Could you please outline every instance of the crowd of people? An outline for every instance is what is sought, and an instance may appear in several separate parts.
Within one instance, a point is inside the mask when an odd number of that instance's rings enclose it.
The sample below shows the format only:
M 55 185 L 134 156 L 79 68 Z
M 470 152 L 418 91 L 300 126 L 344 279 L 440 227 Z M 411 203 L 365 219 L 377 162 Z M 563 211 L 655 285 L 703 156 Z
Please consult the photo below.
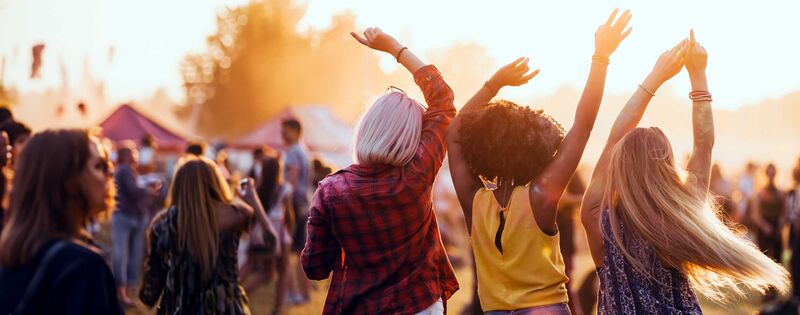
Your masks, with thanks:
M 589 74 L 569 131 L 545 112 L 495 97 L 502 88 L 525 85 L 538 74 L 523 57 L 500 68 L 457 112 L 452 91 L 436 67 L 425 63 L 407 47 L 377 27 L 350 34 L 363 46 L 392 55 L 413 77 L 425 100 L 421 103 L 395 88 L 385 92 L 362 114 L 354 138 L 354 163 L 337 171 L 311 156 L 302 141 L 302 124 L 293 118 L 282 121 L 283 148 L 255 148 L 250 169 L 242 177 L 230 165 L 224 149 L 209 159 L 205 144 L 189 144 L 169 176 L 158 175 L 155 158 L 158 147 L 152 138 L 111 144 L 98 130 L 57 129 L 32 132 L 6 109 L 0 109 L 0 229 L 0 312 L 12 314 L 121 314 L 138 300 L 162 314 L 250 314 L 251 299 L 270 299 L 273 314 L 283 313 L 286 304 L 309 303 L 314 280 L 331 279 L 322 314 L 445 314 L 448 299 L 460 289 L 447 248 L 453 244 L 455 225 L 465 224 L 475 277 L 475 310 L 487 314 L 586 314 L 596 307 L 599 314 L 702 314 L 697 293 L 720 303 L 747 289 L 761 292 L 768 303 L 784 295 L 795 309 L 800 302 L 800 162 L 792 172 L 793 186 L 785 190 L 776 182 L 777 168 L 772 163 L 763 168 L 764 180 L 758 180 L 759 167 L 751 163 L 734 184 L 713 162 L 714 124 L 706 70 L 708 54 L 690 30 L 688 37 L 664 52 L 619 113 L 588 183 L 576 172 L 600 109 L 610 57 L 630 33 L 631 12 L 614 12 L 597 29 Z M 643 114 L 661 86 L 685 68 L 691 82 L 693 149 L 683 166 L 677 163 L 667 136 L 659 127 L 638 127 Z M 441 217 L 434 209 L 437 177 L 444 166 L 449 172 L 463 222 Z M 596 270 L 580 285 L 572 283 L 579 228 L 574 218 L 579 217 Z M 95 240 L 99 222 L 110 222 L 110 250 Z M 274 297 L 254 296 L 255 289 L 274 282 Z M 790 272 L 783 267 L 783 252 L 791 252 Z

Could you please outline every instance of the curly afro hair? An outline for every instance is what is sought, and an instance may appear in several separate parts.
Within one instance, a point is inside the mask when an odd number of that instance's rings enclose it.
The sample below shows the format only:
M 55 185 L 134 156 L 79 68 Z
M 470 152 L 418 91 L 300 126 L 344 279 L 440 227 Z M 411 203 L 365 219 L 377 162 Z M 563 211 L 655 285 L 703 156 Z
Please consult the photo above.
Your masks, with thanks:
M 539 175 L 552 159 L 564 137 L 564 130 L 560 124 L 541 110 L 533 110 L 506 100 L 499 100 L 488 104 L 484 110 L 467 113 L 462 117 L 459 132 L 462 154 L 475 176 L 482 176 L 488 179 L 498 178 L 507 180 L 513 178 L 516 185 L 526 184 Z

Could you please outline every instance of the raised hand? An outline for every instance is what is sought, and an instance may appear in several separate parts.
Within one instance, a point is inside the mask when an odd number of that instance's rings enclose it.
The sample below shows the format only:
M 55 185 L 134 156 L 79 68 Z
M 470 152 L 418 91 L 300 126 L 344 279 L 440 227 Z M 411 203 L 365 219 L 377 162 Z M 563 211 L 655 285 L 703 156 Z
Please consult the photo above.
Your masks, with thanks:
M 251 178 L 247 178 L 242 180 L 240 184 L 240 189 L 238 190 L 239 196 L 242 200 L 251 205 L 255 205 L 259 201 L 257 195 L 255 188 L 255 181 Z
M 519 86 L 527 83 L 531 79 L 537 75 L 541 71 L 537 69 L 529 73 L 530 69 L 528 63 L 530 58 L 524 57 L 520 57 L 514 61 L 500 68 L 491 78 L 488 83 L 495 92 L 505 86 Z
M 707 60 L 708 56 L 706 51 L 703 46 L 699 44 L 696 40 L 694 35 L 693 30 L 690 30 L 690 36 L 688 48 L 686 49 L 685 56 L 685 65 L 688 73 L 690 77 L 695 77 L 703 73 L 704 75 L 707 64 Z
M 649 79 L 653 80 L 657 86 L 651 87 L 652 92 L 659 86 L 680 72 L 681 69 L 684 65 L 684 56 L 689 43 L 688 39 L 684 39 L 671 49 L 661 54 L 650 74 Z
M 614 21 L 619 9 L 615 9 L 609 17 L 606 23 L 599 26 L 595 34 L 595 51 L 594 55 L 607 58 L 614 52 L 619 45 L 631 32 L 632 28 L 627 26 L 632 16 L 629 10 L 627 10 L 614 22 Z
M 370 27 L 364 30 L 363 37 L 354 32 L 350 33 L 358 42 L 370 48 L 380 51 L 386 52 L 395 56 L 403 47 L 395 38 L 383 32 L 380 28 L 374 27 Z

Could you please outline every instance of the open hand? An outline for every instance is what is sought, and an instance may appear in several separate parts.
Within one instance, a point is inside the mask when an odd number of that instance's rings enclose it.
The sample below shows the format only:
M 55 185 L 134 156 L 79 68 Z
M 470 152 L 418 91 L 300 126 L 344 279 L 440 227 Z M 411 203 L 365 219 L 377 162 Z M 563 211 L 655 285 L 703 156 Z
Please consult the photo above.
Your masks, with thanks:
M 693 30 L 690 30 L 690 36 L 688 48 L 686 49 L 685 56 L 685 64 L 688 74 L 692 77 L 704 73 L 707 65 L 707 60 L 708 56 L 705 48 L 696 41 L 694 35 Z
M 684 39 L 671 49 L 661 54 L 650 74 L 656 80 L 659 85 L 665 82 L 680 72 L 681 69 L 684 65 L 684 54 L 688 47 L 689 43 L 688 39 Z
M 598 56 L 608 58 L 616 49 L 619 45 L 630 33 L 632 29 L 627 26 L 632 16 L 629 10 L 627 10 L 613 23 L 618 12 L 616 8 L 609 17 L 606 23 L 599 26 L 595 34 L 595 55 Z
M 374 27 L 370 27 L 364 31 L 362 36 L 354 32 L 350 33 L 358 42 L 370 48 L 380 51 L 386 52 L 393 55 L 397 54 L 403 47 L 395 38 L 383 32 L 380 28 Z
M 531 79 L 537 75 L 541 71 L 537 69 L 532 72 L 528 73 L 530 69 L 528 64 L 529 58 L 525 57 L 521 57 L 502 67 L 493 75 L 489 81 L 490 84 L 495 91 L 504 86 L 519 86 L 527 83 Z

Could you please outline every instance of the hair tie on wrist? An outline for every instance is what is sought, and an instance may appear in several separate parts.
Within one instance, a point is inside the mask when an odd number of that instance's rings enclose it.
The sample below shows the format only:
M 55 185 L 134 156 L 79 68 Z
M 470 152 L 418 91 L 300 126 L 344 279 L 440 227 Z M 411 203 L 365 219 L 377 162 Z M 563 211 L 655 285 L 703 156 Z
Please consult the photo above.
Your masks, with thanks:
M 395 57 L 396 57 L 396 61 L 399 63 L 401 61 L 399 60 L 401 55 L 402 55 L 403 51 L 408 49 L 408 48 L 404 46 L 405 47 L 401 48 Z
M 487 88 L 492 94 L 496 95 L 499 91 L 499 88 L 498 90 L 494 90 L 490 85 L 488 81 L 486 81 L 483 86 Z
M 650 97 L 655 97 L 655 93 L 646 88 L 641 84 L 639 84 L 638 87 L 640 88 L 644 91 L 650 95 L 652 96 Z
M 704 102 L 702 101 L 712 102 L 713 100 L 710 92 L 706 91 L 700 91 L 696 90 L 689 93 L 689 98 L 694 102 Z
M 592 62 L 595 63 L 600 63 L 608 65 L 610 62 L 609 58 L 601 56 L 595 55 L 593 55 L 592 58 Z

